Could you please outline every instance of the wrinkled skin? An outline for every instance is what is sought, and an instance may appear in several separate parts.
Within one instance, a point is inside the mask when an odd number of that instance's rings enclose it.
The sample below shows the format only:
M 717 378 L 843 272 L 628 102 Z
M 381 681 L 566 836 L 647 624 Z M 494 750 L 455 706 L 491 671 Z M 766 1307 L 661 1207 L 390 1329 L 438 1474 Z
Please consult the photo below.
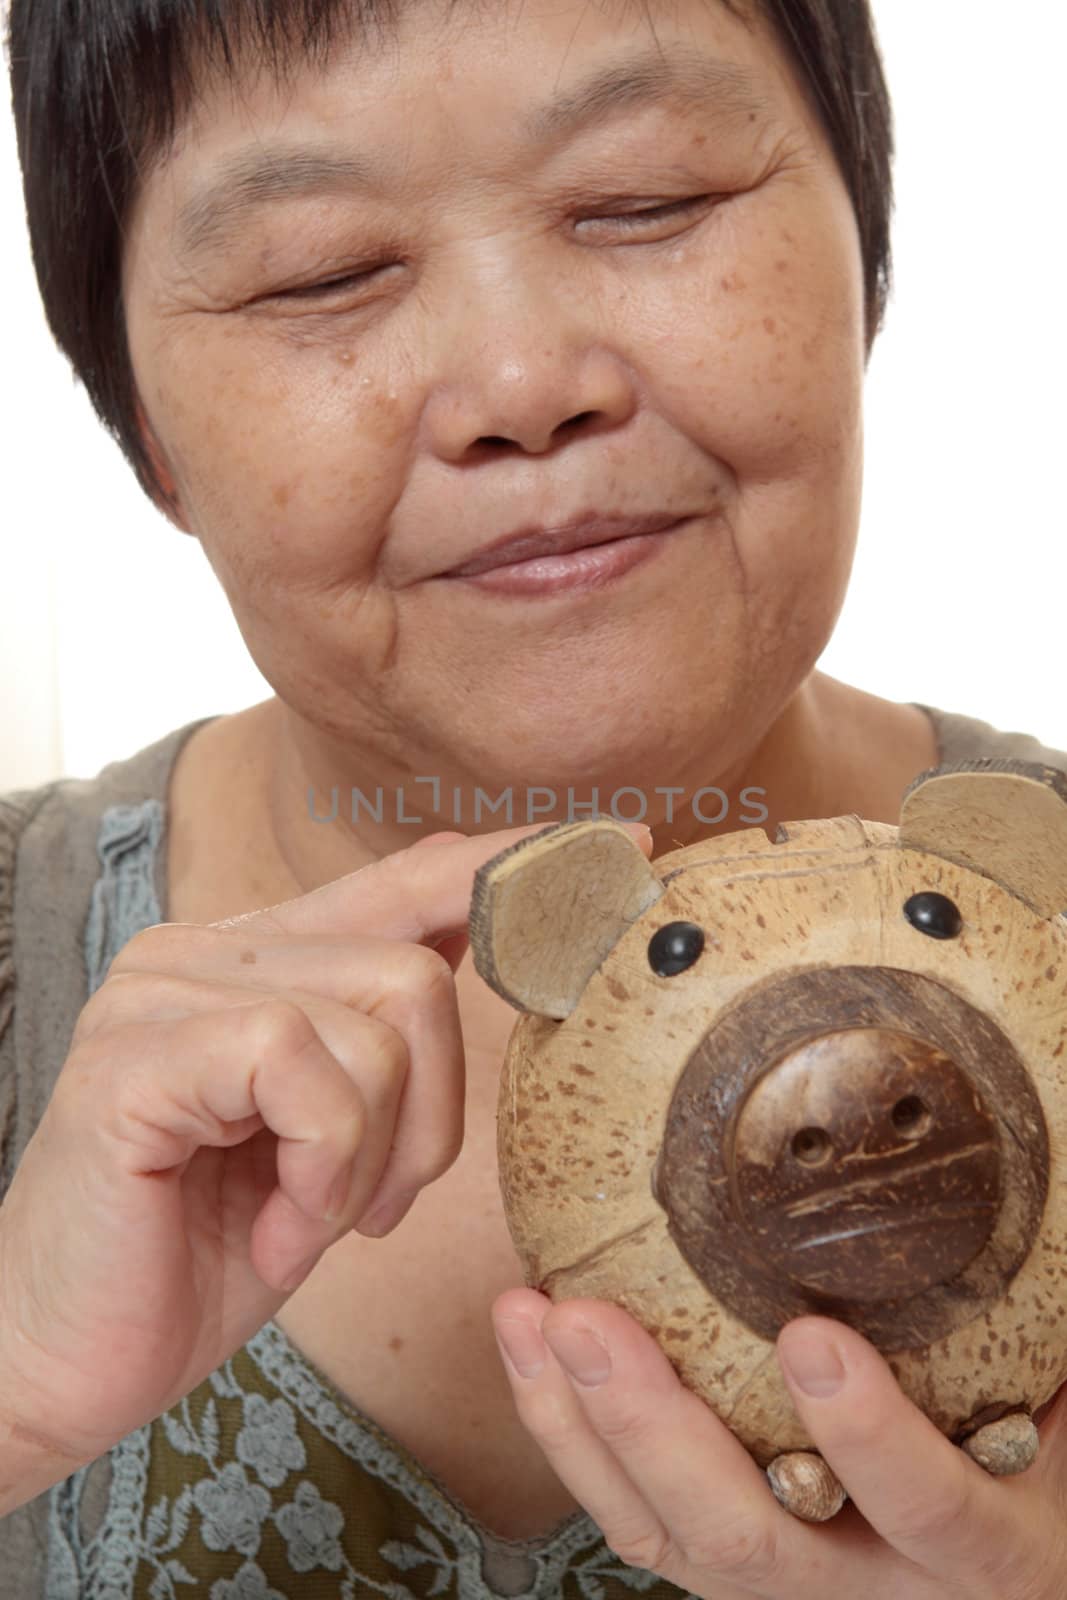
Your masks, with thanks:
M 813 673 L 843 604 L 860 516 L 865 345 L 861 258 L 854 214 L 820 122 L 771 32 L 709 0 L 656 9 L 537 0 L 458 13 L 413 6 L 393 47 L 342 50 L 323 74 L 304 70 L 283 90 L 252 71 L 237 86 L 206 81 L 173 149 L 148 176 L 129 222 L 122 290 L 142 417 L 175 525 L 198 539 L 224 587 L 249 650 L 278 696 L 250 726 L 273 793 L 261 880 L 310 887 L 412 841 L 411 828 L 301 829 L 307 786 L 397 784 L 417 773 L 492 793 L 522 783 L 637 788 L 765 785 L 773 821 L 849 812 L 892 822 L 902 788 L 934 755 L 919 717 Z M 710 1410 L 681 1388 L 655 1342 L 618 1308 L 586 1300 L 555 1308 L 531 1290 L 509 1290 L 492 1309 L 558 1331 L 584 1319 L 606 1336 L 617 1371 L 600 1389 L 574 1387 L 550 1355 L 538 1378 L 512 1378 L 520 1417 L 619 1553 L 710 1600 L 864 1594 L 866 1600 L 1042 1600 L 1063 1588 L 1064 1409 L 1050 1411 L 1037 1464 L 1017 1480 L 993 1482 L 923 1421 L 866 1342 L 832 1324 L 850 1374 L 838 1398 L 796 1399 L 803 1419 L 855 1502 L 830 1526 L 801 1526 L 775 1505 L 762 1474 Z M 504 602 L 440 574 L 521 521 L 562 521 L 590 506 L 620 512 L 674 511 L 692 518 L 652 559 L 614 583 L 545 601 Z M 388 157 L 392 175 L 377 193 L 338 187 L 253 210 L 212 247 L 183 248 L 178 214 L 229 154 L 282 133 Z M 520 116 L 616 55 L 653 44 L 693 46 L 754 76 L 759 110 L 710 94 L 703 105 L 631 106 L 617 119 L 545 142 L 519 132 Z M 654 798 L 648 816 L 660 853 L 705 831 Z M 626 230 L 619 215 L 657 205 L 678 209 Z M 428 832 L 453 820 L 423 806 Z M 311 288 L 366 270 L 316 298 Z
M 396 785 L 420 773 L 440 776 L 442 803 L 435 816 L 429 786 L 409 791 L 426 827 L 498 828 L 507 818 L 449 812 L 451 792 L 540 784 L 608 798 L 623 784 L 642 789 L 659 850 L 708 832 L 655 789 L 763 786 L 772 820 L 852 809 L 883 816 L 933 751 L 925 718 L 812 673 L 842 607 L 857 536 L 862 481 L 863 283 L 857 223 L 825 135 L 774 37 L 711 0 L 688 0 L 649 19 L 641 6 L 536 3 L 479 13 L 416 5 L 393 47 L 345 48 L 324 74 L 305 69 L 285 91 L 252 72 L 236 92 L 209 79 L 173 150 L 143 186 L 130 220 L 123 279 L 131 354 L 145 424 L 177 525 L 199 539 L 226 592 L 251 654 L 278 694 L 261 733 L 277 796 L 270 823 L 301 887 L 412 841 L 412 827 L 364 822 L 340 847 L 334 830 L 301 828 L 307 786 Z M 609 585 L 537 602 L 492 597 L 439 574 L 521 522 L 565 520 L 587 507 L 631 513 L 670 510 L 694 517 L 653 559 Z M 193 253 L 181 244 L 180 211 L 235 151 L 278 135 L 384 155 L 394 176 L 379 194 L 345 190 L 264 204 Z M 706 91 L 701 104 L 628 105 L 612 120 L 543 142 L 514 131 L 517 105 L 530 111 L 618 56 L 683 48 L 750 73 L 758 106 Z M 362 269 L 367 276 L 312 299 L 304 291 Z M 626 214 L 658 206 L 676 209 L 627 228 Z M 736 805 L 721 826 L 741 826 Z

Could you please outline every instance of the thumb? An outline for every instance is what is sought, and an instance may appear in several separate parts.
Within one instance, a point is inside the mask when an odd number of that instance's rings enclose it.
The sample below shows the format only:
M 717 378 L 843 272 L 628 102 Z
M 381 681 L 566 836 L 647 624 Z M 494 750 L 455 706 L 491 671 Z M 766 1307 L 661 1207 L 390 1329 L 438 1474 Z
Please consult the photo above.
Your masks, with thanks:
M 1040 1444 L 1036 1461 L 1030 1471 L 1051 1485 L 1060 1504 L 1067 1514 L 1067 1383 L 1064 1383 L 1050 1399 L 1034 1410 L 1033 1419 L 1038 1428 Z
M 859 1512 L 886 1542 L 925 1572 L 964 1589 L 997 1553 L 1024 1566 L 1019 1511 L 1013 1496 L 945 1436 L 902 1391 L 882 1354 L 849 1326 L 821 1316 L 803 1316 L 785 1325 L 778 1335 L 778 1357 L 797 1412 L 817 1448 L 839 1478 Z
M 454 975 L 465 957 L 469 948 L 469 938 L 466 932 L 443 936 L 433 947 L 441 955 L 448 961 Z M 410 848 L 417 849 L 427 846 L 435 846 L 463 839 L 467 836 L 456 830 L 444 830 L 421 836 Z
M 438 953 L 446 959 L 455 975 L 469 951 L 469 933 L 464 931 L 450 935 L 445 935 L 432 946 Z M 435 846 L 460 840 L 467 836 L 455 831 L 443 831 L 421 837 L 412 848 L 416 849 L 422 846 Z

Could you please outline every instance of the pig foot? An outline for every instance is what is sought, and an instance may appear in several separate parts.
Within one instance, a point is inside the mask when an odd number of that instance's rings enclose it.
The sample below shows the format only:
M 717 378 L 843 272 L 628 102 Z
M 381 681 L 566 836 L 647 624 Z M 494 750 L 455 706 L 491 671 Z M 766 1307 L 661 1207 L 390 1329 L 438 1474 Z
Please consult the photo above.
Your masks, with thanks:
M 825 1460 L 815 1452 L 795 1451 L 778 1456 L 766 1469 L 769 1482 L 778 1502 L 795 1516 L 806 1521 L 819 1522 L 829 1520 L 841 1509 L 847 1497 L 845 1490 Z
M 1035 1460 L 1039 1445 L 1038 1431 L 1029 1414 L 1024 1411 L 1009 1414 L 978 1428 L 962 1441 L 961 1448 L 984 1469 L 994 1475 L 1011 1475 L 1025 1470 Z

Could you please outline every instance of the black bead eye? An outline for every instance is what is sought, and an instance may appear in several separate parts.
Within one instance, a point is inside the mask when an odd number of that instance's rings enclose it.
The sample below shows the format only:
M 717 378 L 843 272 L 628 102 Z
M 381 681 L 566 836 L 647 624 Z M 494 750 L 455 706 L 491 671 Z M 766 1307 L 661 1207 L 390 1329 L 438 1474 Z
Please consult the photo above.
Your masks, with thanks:
M 705 938 L 703 930 L 693 923 L 681 921 L 668 924 L 658 930 L 651 938 L 648 947 L 648 959 L 653 970 L 658 976 L 667 977 L 683 972 L 695 963 L 704 948 Z
M 957 905 L 947 897 L 937 892 L 928 891 L 915 894 L 904 905 L 904 915 L 915 928 L 931 937 L 944 940 L 958 937 L 962 927 L 962 917 Z

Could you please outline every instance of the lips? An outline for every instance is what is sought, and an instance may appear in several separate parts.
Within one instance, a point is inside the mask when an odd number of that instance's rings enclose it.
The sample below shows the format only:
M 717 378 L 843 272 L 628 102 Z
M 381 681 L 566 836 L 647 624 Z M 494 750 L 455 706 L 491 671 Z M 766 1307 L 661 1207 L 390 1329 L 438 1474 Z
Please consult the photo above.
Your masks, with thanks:
M 548 555 L 561 555 L 611 541 L 664 531 L 683 519 L 686 514 L 676 512 L 651 514 L 644 516 L 620 516 L 589 512 L 567 523 L 549 528 L 535 525 L 527 525 L 484 546 L 467 561 L 440 574 L 445 577 L 469 577 L 497 568 Z

